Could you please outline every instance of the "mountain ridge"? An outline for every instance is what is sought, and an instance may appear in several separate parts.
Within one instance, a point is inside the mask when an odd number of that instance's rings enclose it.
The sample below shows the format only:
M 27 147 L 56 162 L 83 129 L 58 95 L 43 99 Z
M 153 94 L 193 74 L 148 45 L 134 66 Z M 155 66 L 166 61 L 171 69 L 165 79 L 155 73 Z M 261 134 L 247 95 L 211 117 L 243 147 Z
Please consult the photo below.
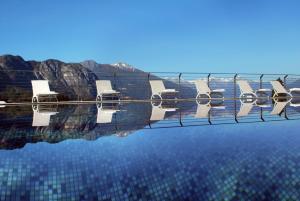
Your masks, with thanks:
M 54 59 L 49 59 L 42 61 L 29 60 L 29 61 L 24 60 L 21 56 L 7 55 L 2 55 L 0 58 L 0 100 L 8 102 L 24 102 L 31 101 L 32 92 L 31 89 L 31 80 L 49 80 L 50 89 L 59 93 L 59 100 L 76 100 L 89 101 L 94 100 L 97 94 L 96 90 L 95 81 L 101 79 L 106 80 L 110 80 L 114 88 L 122 94 L 122 99 L 149 99 L 151 95 L 151 90 L 149 82 L 149 73 L 143 71 L 125 63 L 107 64 L 100 64 L 92 60 L 87 60 L 80 63 L 69 63 Z M 162 79 L 167 88 L 173 88 L 178 89 L 178 84 L 156 76 L 151 74 L 151 79 Z

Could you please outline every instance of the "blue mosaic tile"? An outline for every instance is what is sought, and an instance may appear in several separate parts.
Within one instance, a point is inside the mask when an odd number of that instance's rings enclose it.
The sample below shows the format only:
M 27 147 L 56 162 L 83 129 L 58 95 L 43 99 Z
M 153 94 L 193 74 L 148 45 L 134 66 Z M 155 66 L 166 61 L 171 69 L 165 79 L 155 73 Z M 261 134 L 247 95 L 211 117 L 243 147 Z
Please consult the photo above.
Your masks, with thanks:
M 236 200 L 300 200 L 300 137 L 298 131 L 299 121 L 285 121 L 266 124 L 248 124 L 179 128 L 141 130 L 124 138 L 113 136 L 102 137 L 94 141 L 78 140 L 66 140 L 56 144 L 50 144 L 43 142 L 32 144 L 26 144 L 22 149 L 6 150 L 0 150 L 0 200 L 75 200 L 104 200 L 128 201 L 143 200 L 209 200 L 213 201 Z

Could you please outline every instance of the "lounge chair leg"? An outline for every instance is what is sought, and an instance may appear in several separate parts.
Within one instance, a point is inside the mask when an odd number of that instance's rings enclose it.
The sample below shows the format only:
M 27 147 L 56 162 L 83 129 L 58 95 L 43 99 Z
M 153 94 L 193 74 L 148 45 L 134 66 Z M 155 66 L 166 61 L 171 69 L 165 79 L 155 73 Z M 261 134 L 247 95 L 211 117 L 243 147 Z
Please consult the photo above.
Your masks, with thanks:
M 275 100 L 276 99 L 279 97 L 279 94 L 275 92 L 272 98 Z
M 162 96 L 160 94 L 154 94 L 151 96 L 151 100 L 153 100 L 155 96 L 156 95 L 161 99 L 159 100 L 162 100 Z
M 102 96 L 101 95 L 97 95 L 96 100 L 96 102 L 102 101 Z
M 209 94 L 205 94 L 207 95 L 209 100 L 211 100 L 211 95 Z
M 198 94 L 196 97 L 196 99 L 201 99 L 201 95 L 203 95 L 207 96 L 208 99 L 212 99 L 211 98 L 210 94 L 206 93 L 204 94 Z

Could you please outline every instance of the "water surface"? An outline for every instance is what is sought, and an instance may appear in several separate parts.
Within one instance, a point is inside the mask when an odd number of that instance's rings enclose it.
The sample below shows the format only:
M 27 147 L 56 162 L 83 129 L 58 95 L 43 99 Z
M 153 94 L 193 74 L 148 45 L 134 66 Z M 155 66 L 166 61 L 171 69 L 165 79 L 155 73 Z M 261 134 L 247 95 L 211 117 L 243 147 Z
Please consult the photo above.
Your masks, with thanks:
M 95 105 L 65 106 L 56 108 L 58 114 L 52 115 L 48 126 L 32 126 L 34 113 L 31 108 L 1 108 L 2 120 L 1 124 L 0 177 L 0 200 L 164 200 L 300 200 L 300 145 L 298 109 L 294 107 L 287 107 L 283 113 L 271 115 L 272 108 L 255 108 L 246 116 L 236 118 L 235 110 L 239 111 L 240 105 L 235 106 L 232 102 L 225 102 L 226 109 L 211 109 L 210 115 L 205 118 L 194 118 L 197 111 L 197 103 L 177 103 L 173 108 L 177 110 L 166 112 L 163 120 L 151 120 L 153 110 L 151 104 L 127 104 L 119 106 L 110 123 L 97 123 L 97 115 L 99 111 Z M 261 120 L 261 113 L 265 118 Z

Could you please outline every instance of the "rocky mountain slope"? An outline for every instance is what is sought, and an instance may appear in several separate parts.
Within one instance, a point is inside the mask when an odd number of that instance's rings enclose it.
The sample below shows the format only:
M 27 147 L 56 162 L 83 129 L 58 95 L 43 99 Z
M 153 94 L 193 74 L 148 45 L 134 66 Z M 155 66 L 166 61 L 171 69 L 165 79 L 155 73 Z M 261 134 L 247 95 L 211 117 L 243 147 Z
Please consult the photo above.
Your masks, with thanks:
M 45 80 L 49 80 L 50 87 L 51 89 L 60 93 L 59 100 L 95 100 L 96 94 L 96 89 L 95 80 L 100 79 L 111 80 L 113 88 L 121 92 L 123 99 L 148 99 L 151 95 L 149 79 L 162 79 L 152 74 L 149 78 L 149 74 L 124 63 L 108 64 L 99 64 L 93 61 L 85 61 L 81 63 L 67 63 L 57 60 L 51 59 L 44 61 L 26 61 L 20 56 L 5 55 L 0 57 L 0 99 L 9 102 L 19 102 L 30 101 L 32 95 L 31 84 L 31 80 L 35 80 L 40 79 Z M 168 80 L 164 80 L 166 87 L 178 89 L 178 84 Z M 182 91 L 186 92 L 188 91 L 194 93 L 194 90 L 187 86 L 186 85 Z
M 90 70 L 84 67 L 80 64 L 72 63 L 66 63 L 52 59 L 40 62 L 34 61 L 26 61 L 19 56 L 6 55 L 4 56 L 0 56 L 0 95 L 0 99 L 9 102 L 19 102 L 31 100 L 32 93 L 31 88 L 31 80 L 35 80 L 40 79 L 45 80 L 49 80 L 50 88 L 60 93 L 60 99 L 67 100 L 75 99 L 78 97 L 92 98 L 96 92 L 96 88 L 92 85 L 98 77 Z

